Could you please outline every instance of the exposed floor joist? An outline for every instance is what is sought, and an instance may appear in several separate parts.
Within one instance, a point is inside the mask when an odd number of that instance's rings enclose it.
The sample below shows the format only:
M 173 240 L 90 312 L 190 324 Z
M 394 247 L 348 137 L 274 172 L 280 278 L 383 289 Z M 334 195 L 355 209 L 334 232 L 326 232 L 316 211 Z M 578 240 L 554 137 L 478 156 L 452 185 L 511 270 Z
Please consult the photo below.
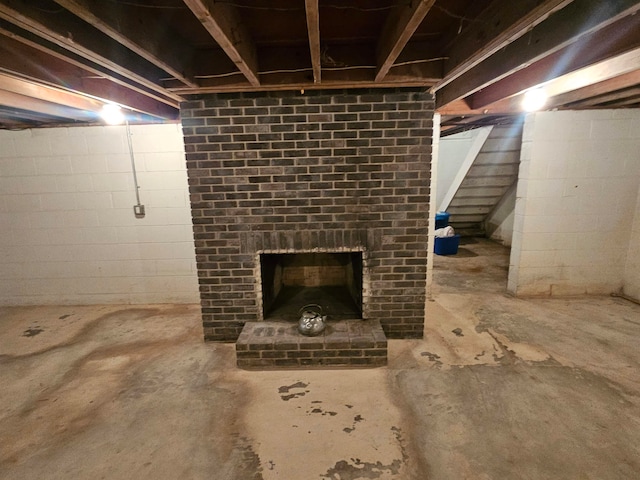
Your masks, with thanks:
M 104 75 L 102 69 L 94 69 L 52 50 L 22 38 L 3 36 L 11 33 L 0 28 L 0 71 L 11 72 L 32 82 L 50 86 L 57 86 L 69 91 L 79 93 L 128 107 L 139 112 L 161 118 L 174 119 L 178 116 L 177 102 L 169 100 L 135 86 L 130 85 L 122 79 Z M 48 68 L 40 68 L 44 63 Z
M 490 85 L 475 93 L 468 100 L 472 109 L 482 109 L 495 102 L 510 96 L 519 94 L 530 88 L 546 84 L 560 77 L 601 62 L 621 54 L 640 48 L 640 15 L 632 15 L 601 30 L 585 36 L 578 41 L 534 63 L 527 68 L 514 73 L 506 78 Z M 585 85 L 574 85 L 565 83 L 564 92 L 556 89 L 556 93 L 563 93 L 572 88 L 580 88 Z M 587 77 L 583 75 L 582 82 L 596 83 L 604 79 Z M 612 70 L 609 79 L 626 72 L 618 70 Z
M 444 78 L 433 87 L 435 92 L 454 80 L 528 32 L 534 27 L 544 21 L 553 13 L 568 5 L 572 0 L 548 0 L 541 3 L 539 0 L 522 0 L 505 4 L 502 0 L 498 0 L 491 3 L 483 13 L 465 30 L 459 34 L 448 48 L 448 58 L 445 64 Z
M 418 0 L 407 5 L 401 4 L 388 18 L 378 44 L 377 53 L 377 64 L 378 68 L 375 78 L 376 82 L 380 82 L 386 77 L 394 63 L 435 2 L 435 0 Z
M 293 90 L 421 87 L 435 92 L 438 112 L 444 115 L 468 116 L 483 115 L 490 119 L 521 112 L 520 97 L 527 89 L 553 85 L 552 108 L 636 107 L 635 59 L 624 65 L 615 59 L 640 47 L 640 0 L 490 0 L 481 3 L 470 0 L 346 0 L 328 3 L 317 0 L 167 0 L 148 1 L 46 0 L 0 0 L 0 71 L 19 78 L 107 102 L 115 102 L 138 113 L 172 121 L 177 118 L 179 102 L 194 94 Z M 20 98 L 6 95 L 7 107 L 0 116 L 0 128 L 15 124 L 15 116 L 39 105 L 36 99 L 24 99 L 24 111 L 17 108 Z M 568 83 L 564 77 L 576 71 L 598 72 L 588 82 Z M 43 113 L 42 123 L 53 121 Z
M 207 0 L 183 0 L 206 29 L 236 65 L 253 87 L 259 86 L 257 54 L 255 45 L 233 5 Z
M 11 23 L 63 48 L 79 56 L 106 68 L 123 74 L 130 80 L 175 100 L 179 101 L 180 97 L 165 90 L 159 83 L 163 75 L 162 71 L 143 62 L 129 50 L 107 37 L 101 38 L 101 33 L 85 24 L 74 24 L 72 35 L 69 29 L 69 24 L 64 17 L 49 14 L 36 6 L 20 0 L 3 0 L 0 4 L 0 17 Z
M 599 0 L 574 0 L 572 3 L 534 28 L 526 35 L 521 37 L 487 59 L 472 70 L 465 73 L 437 91 L 437 107 L 470 95 L 562 49 L 586 35 L 594 33 L 619 20 L 640 10 L 640 2 L 633 0 L 615 0 L 604 3 Z
M 311 59 L 314 81 L 317 84 L 321 83 L 321 58 L 320 35 L 320 28 L 319 24 L 320 18 L 318 6 L 318 0 L 305 0 L 305 7 Z
M 116 41 L 139 55 L 151 63 L 169 73 L 182 82 L 192 87 L 198 86 L 193 76 L 191 61 L 194 55 L 194 49 L 188 46 L 187 42 L 175 32 L 163 32 L 159 25 L 150 25 L 150 20 L 143 17 L 132 17 L 128 11 L 124 14 L 116 10 L 113 5 L 106 2 L 93 2 L 86 0 L 54 0 L 59 4 Z

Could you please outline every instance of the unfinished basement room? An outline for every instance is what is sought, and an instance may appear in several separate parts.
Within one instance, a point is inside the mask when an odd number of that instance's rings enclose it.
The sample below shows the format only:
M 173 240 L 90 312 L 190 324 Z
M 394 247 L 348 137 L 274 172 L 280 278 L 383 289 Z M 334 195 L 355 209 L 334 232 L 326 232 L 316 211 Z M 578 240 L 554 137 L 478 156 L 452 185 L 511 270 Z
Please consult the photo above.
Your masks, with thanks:
M 0 0 L 0 479 L 5 480 L 158 480 L 636 480 L 640 465 L 640 0 Z

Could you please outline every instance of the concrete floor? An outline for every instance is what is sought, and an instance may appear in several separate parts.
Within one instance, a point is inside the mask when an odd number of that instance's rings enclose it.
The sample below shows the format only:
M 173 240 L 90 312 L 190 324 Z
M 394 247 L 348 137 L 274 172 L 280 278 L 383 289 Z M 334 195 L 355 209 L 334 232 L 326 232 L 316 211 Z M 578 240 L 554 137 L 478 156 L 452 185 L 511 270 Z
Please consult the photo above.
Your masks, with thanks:
M 618 298 L 594 297 L 575 299 L 515 299 L 505 294 L 508 250 L 483 240 L 462 245 L 456 257 L 436 257 L 434 299 L 429 302 L 425 340 L 391 341 L 388 368 L 348 370 L 243 371 L 236 368 L 233 344 L 203 344 L 197 306 L 128 306 L 0 308 L 0 479 L 283 479 L 287 480 L 424 479 L 535 479 L 637 479 L 640 471 L 640 306 Z

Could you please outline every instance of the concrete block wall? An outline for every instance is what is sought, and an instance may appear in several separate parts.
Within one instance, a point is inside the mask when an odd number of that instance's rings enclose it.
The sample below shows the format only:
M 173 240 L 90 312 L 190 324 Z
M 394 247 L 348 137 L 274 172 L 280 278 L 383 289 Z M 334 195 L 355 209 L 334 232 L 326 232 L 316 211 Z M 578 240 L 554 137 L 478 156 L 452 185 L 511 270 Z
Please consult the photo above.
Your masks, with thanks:
M 585 111 L 543 112 L 529 115 L 525 123 L 516 204 L 510 273 L 508 284 L 509 290 L 519 295 L 558 295 L 605 294 L 623 289 L 626 271 L 634 260 L 629 258 L 630 244 L 633 236 L 640 179 L 640 110 L 596 110 Z
M 630 241 L 625 270 L 623 289 L 623 294 L 640 301 L 640 189 L 639 189 Z M 637 158 L 640 164 L 640 155 Z
M 135 218 L 132 208 L 136 201 L 125 126 L 106 126 L 0 131 L 0 282 L 0 305 L 131 303 L 198 303 L 197 282 L 183 143 L 179 124 L 131 126 L 133 147 L 137 166 L 141 200 L 148 214 L 142 219 Z
M 189 179 L 205 337 L 210 340 L 235 341 L 246 322 L 259 320 L 259 282 L 256 276 L 258 252 L 287 253 L 307 251 L 364 251 L 370 275 L 368 318 L 379 320 L 387 335 L 393 338 L 415 338 L 423 335 L 425 308 L 430 170 L 434 97 L 420 89 L 393 90 L 324 91 L 221 94 L 197 97 L 181 105 Z

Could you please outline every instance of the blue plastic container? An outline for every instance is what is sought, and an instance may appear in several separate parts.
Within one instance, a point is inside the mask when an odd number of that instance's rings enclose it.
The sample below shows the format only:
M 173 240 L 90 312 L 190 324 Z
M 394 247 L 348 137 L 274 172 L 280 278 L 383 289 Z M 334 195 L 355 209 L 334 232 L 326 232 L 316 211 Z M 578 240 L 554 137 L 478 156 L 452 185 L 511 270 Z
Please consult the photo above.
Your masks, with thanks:
M 460 235 L 457 234 L 451 237 L 435 238 L 434 252 L 438 255 L 453 255 L 457 254 L 458 249 L 460 241 Z
M 436 229 L 441 228 L 448 226 L 449 218 L 450 217 L 449 213 L 443 212 L 439 212 L 441 213 L 436 213 L 435 222 L 435 227 Z

